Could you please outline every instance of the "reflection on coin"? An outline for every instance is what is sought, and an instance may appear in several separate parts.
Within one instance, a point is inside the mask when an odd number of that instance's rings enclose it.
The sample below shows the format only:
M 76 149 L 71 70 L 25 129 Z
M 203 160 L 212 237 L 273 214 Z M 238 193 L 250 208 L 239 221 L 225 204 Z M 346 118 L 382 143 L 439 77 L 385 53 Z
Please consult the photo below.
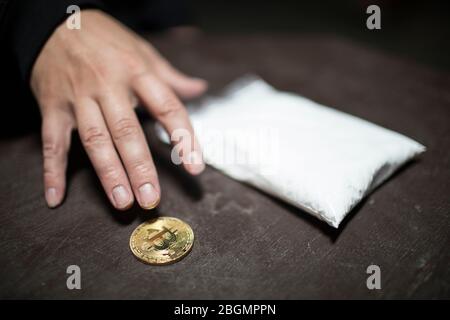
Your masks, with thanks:
M 138 226 L 133 232 L 130 238 L 130 246 L 131 250 L 136 257 L 143 262 L 154 265 L 163 265 L 173 263 L 181 259 L 188 254 L 192 247 L 194 239 L 194 235 L 190 226 L 184 222 L 176 218 L 168 217 L 160 217 L 146 221 Z

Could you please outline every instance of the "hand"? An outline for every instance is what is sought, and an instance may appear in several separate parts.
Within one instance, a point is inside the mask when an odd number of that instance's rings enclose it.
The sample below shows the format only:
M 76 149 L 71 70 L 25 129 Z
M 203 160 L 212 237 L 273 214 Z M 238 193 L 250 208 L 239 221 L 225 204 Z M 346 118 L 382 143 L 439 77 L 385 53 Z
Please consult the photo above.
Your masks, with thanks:
M 160 189 L 156 170 L 142 129 L 133 108 L 140 101 L 170 135 L 176 129 L 184 129 L 190 133 L 192 150 L 181 150 L 181 154 L 188 151 L 192 161 L 182 163 L 190 174 L 199 174 L 204 168 L 200 147 L 195 138 L 186 110 L 177 97 L 189 98 L 202 94 L 206 88 L 206 81 L 187 77 L 176 70 L 149 44 L 108 15 L 97 10 L 82 11 L 82 28 L 78 30 L 69 30 L 64 23 L 57 28 L 44 46 L 33 67 L 31 78 L 32 90 L 39 104 L 43 120 L 42 131 L 44 166 L 44 180 L 46 200 L 50 208 L 59 205 L 65 196 L 65 173 L 72 129 L 77 128 L 84 147 L 108 197 L 115 208 L 123 210 L 132 206 L 135 197 L 142 208 L 151 209 L 159 203 Z

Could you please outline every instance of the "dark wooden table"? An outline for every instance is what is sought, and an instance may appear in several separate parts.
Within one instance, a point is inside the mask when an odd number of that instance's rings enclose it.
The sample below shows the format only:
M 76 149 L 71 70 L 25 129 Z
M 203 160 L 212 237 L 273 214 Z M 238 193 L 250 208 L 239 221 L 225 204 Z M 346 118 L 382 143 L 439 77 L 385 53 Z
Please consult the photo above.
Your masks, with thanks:
M 68 193 L 65 203 L 56 210 L 47 209 L 43 196 L 39 132 L 32 132 L 21 136 L 2 138 L 0 145 L 0 298 L 7 298 L 276 298 L 450 298 L 450 80 L 449 76 L 353 43 L 347 40 L 320 35 L 260 36 L 240 36 L 160 37 L 152 40 L 167 58 L 184 71 L 210 80 L 212 93 L 246 72 L 256 73 L 279 89 L 292 91 L 407 135 L 426 145 L 428 150 L 419 160 L 408 165 L 358 206 L 337 231 L 300 211 L 243 184 L 234 181 L 211 168 L 198 178 L 189 177 L 168 161 L 169 149 L 154 139 L 151 121 L 143 121 L 159 170 L 163 196 L 159 209 L 149 213 L 135 207 L 128 213 L 115 212 L 108 203 L 79 142 L 75 140 L 70 159 Z M 128 244 L 130 233 L 141 221 L 157 215 L 176 216 L 188 222 L 194 229 L 196 240 L 193 251 L 182 261 L 173 265 L 160 267 L 147 266 L 137 261 L 130 252 Z M 80 265 L 82 290 L 66 289 L 66 267 L 73 264 Z M 366 269 L 371 263 L 381 267 L 381 290 L 368 290 Z

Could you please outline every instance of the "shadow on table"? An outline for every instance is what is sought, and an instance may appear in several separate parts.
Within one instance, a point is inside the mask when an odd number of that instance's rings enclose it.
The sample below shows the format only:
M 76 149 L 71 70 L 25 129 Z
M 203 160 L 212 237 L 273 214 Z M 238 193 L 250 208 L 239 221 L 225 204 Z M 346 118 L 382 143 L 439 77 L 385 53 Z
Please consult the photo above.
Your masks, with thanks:
M 334 244 L 346 228 L 349 223 L 354 217 L 357 214 L 364 208 L 371 195 L 377 191 L 381 187 L 399 175 L 408 168 L 413 167 L 420 160 L 414 160 L 407 163 L 400 168 L 388 179 L 375 189 L 358 203 L 346 216 L 337 229 L 329 225 L 325 222 L 300 209 L 281 200 L 270 195 L 267 195 L 270 197 L 281 207 L 294 214 L 306 221 L 308 224 L 317 229 L 329 238 Z

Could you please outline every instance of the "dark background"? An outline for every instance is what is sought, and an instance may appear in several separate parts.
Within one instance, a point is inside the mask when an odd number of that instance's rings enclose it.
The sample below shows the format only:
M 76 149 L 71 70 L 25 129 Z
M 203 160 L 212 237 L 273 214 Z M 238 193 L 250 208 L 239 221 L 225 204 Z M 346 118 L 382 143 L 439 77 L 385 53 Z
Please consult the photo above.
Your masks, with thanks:
M 195 0 L 187 3 L 197 25 L 209 33 L 271 33 L 275 36 L 281 33 L 331 33 L 360 42 L 368 46 L 379 48 L 430 66 L 448 71 L 450 67 L 450 1 L 438 0 L 431 1 L 397 0 L 322 0 L 318 1 L 284 0 L 273 0 L 257 1 L 253 0 L 228 1 Z M 367 30 L 366 25 L 366 8 L 371 4 L 378 4 L 381 9 L 381 30 Z

